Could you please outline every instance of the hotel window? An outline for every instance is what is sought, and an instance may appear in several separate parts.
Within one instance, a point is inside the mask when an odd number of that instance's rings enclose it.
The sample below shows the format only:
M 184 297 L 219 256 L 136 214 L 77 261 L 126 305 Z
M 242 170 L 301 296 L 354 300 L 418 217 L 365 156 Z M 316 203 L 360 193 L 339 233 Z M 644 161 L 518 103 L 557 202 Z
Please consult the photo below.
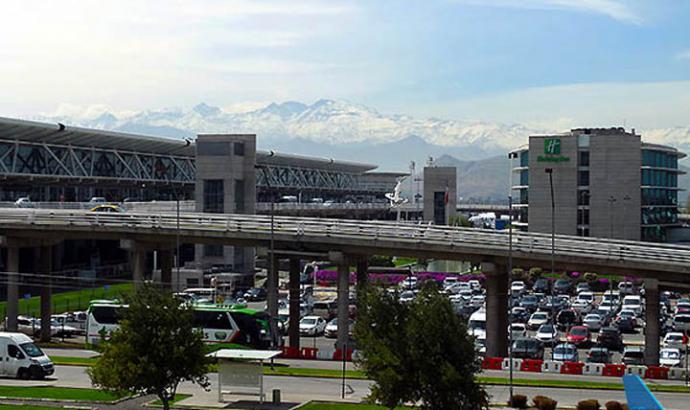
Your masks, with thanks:
M 578 165 L 584 167 L 588 167 L 589 165 L 590 154 L 589 151 L 579 151 L 578 156 L 579 154 L 579 161 Z
M 589 171 L 579 171 L 578 174 L 578 185 L 581 186 L 589 186 Z
M 224 193 L 223 180 L 204 180 L 203 211 L 209 213 L 224 213 Z

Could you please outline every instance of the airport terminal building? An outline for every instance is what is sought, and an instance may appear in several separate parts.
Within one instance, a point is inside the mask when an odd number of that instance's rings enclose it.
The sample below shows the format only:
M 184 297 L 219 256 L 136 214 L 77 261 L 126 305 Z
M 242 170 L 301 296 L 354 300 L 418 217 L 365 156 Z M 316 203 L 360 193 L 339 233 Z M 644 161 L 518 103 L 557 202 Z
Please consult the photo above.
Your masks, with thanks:
M 527 231 L 550 233 L 552 229 L 552 205 L 554 210 L 553 225 L 557 234 L 663 242 L 667 241 L 669 231 L 680 226 L 678 219 L 678 175 L 685 173 L 678 166 L 678 160 L 686 155 L 672 147 L 644 142 L 634 129 L 629 132 L 622 128 L 578 128 L 562 134 L 529 136 L 529 145 L 511 151 L 511 189 L 518 215 L 517 224 Z

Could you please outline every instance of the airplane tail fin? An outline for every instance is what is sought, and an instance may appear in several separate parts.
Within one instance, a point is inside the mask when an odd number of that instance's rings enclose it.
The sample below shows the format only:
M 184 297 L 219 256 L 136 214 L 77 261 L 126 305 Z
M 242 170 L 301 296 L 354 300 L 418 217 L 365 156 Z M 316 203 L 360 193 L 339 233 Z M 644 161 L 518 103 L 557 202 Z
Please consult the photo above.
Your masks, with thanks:
M 623 380 L 627 402 L 629 410 L 665 410 L 659 402 L 655 396 L 651 392 L 642 379 L 636 375 L 623 375 Z

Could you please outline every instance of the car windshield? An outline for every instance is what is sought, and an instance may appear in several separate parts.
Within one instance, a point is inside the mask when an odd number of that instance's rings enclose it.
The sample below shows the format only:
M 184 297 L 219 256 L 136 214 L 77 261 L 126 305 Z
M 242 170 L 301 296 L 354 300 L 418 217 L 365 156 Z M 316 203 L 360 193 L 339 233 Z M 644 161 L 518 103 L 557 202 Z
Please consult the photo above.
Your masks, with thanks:
M 528 339 L 522 339 L 514 341 L 514 349 L 527 349 L 535 345 L 533 341 Z
M 558 346 L 554 349 L 554 353 L 557 354 L 565 355 L 569 355 L 574 353 L 574 349 L 570 347 L 566 346 Z
M 472 320 L 469 322 L 469 328 L 473 330 L 481 329 L 484 330 L 486 329 L 486 321 Z
M 575 327 L 571 329 L 571 333 L 572 335 L 581 336 L 585 336 L 587 335 L 587 331 L 585 328 L 581 328 Z
M 686 323 L 690 322 L 690 316 L 676 316 L 675 321 L 675 322 Z
M 338 318 L 334 319 L 328 324 L 333 325 L 337 326 L 337 319 Z
M 43 356 L 44 354 L 42 350 L 34 344 L 29 342 L 29 343 L 20 344 L 20 346 L 28 356 L 32 357 L 36 357 Z
M 600 320 L 600 316 L 598 315 L 587 315 L 587 318 L 586 316 L 585 321 L 598 321 Z
M 662 351 L 661 356 L 666 359 L 678 359 L 679 357 L 679 353 L 676 351 Z
M 543 320 L 547 318 L 547 315 L 544 313 L 536 313 L 533 315 L 533 319 L 538 320 Z
M 554 328 L 553 325 L 542 325 L 539 330 L 539 332 L 544 333 L 550 333 L 554 332 Z
M 627 351 L 624 353 L 624 357 L 633 358 L 641 358 L 643 357 L 643 353 L 644 352 L 635 350 L 636 351 Z
M 316 319 L 310 318 L 306 318 L 302 319 L 301 323 L 307 325 L 312 325 L 316 323 Z
M 667 336 L 667 340 L 670 341 L 681 341 L 682 339 L 682 335 L 678 334 L 670 334 Z

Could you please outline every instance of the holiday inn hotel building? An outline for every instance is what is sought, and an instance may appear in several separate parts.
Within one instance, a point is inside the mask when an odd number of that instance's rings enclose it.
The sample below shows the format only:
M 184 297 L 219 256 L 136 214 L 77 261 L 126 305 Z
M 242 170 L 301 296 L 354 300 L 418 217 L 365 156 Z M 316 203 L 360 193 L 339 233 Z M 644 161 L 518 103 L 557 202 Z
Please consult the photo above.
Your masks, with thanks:
M 511 151 L 511 188 L 517 216 L 516 224 L 531 232 L 551 233 L 552 227 L 552 198 L 554 213 L 553 221 L 555 232 L 560 234 L 661 242 L 666 241 L 668 230 L 678 226 L 678 175 L 684 172 L 678 169 L 678 162 L 685 154 L 672 147 L 643 142 L 634 129 L 628 132 L 621 128 L 579 128 L 563 134 L 530 136 L 528 146 Z

